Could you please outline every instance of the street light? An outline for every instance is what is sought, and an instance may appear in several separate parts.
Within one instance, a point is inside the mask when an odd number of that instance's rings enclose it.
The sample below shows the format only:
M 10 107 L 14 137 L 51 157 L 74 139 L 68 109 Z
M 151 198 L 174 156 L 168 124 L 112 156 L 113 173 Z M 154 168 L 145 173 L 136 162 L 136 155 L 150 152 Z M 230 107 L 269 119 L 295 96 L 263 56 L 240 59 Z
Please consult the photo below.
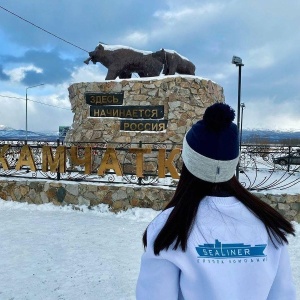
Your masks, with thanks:
M 236 56 L 233 56 L 232 60 L 232 64 L 234 64 L 238 67 L 239 67 L 238 85 L 238 97 L 237 114 L 237 124 L 239 133 L 240 135 L 240 109 L 241 103 L 240 105 L 241 91 L 241 69 L 244 65 L 241 58 Z M 236 176 L 238 180 L 239 178 L 239 163 L 238 163 L 236 171 Z M 240 144 L 240 148 L 241 150 L 241 146 Z M 241 140 L 240 141 L 241 143 Z
M 25 115 L 26 121 L 26 130 L 25 128 L 26 132 L 26 143 L 27 145 L 28 135 L 28 129 L 27 114 L 27 104 L 28 100 L 27 95 L 27 91 L 28 89 L 44 85 L 44 83 L 36 85 L 33 86 L 30 86 L 26 88 L 26 117 Z

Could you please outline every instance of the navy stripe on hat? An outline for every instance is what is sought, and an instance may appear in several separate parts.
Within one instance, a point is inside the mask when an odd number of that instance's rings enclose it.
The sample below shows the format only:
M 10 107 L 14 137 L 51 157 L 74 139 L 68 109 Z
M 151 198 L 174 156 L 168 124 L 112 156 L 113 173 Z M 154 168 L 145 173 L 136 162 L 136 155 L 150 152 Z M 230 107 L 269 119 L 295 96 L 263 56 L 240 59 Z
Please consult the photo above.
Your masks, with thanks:
M 203 155 L 212 159 L 221 160 L 231 160 L 235 158 L 239 155 L 239 142 L 237 126 L 233 123 L 227 128 L 225 128 L 220 131 L 211 130 L 206 126 L 204 120 L 197 122 L 188 132 L 186 135 L 187 142 L 193 150 Z

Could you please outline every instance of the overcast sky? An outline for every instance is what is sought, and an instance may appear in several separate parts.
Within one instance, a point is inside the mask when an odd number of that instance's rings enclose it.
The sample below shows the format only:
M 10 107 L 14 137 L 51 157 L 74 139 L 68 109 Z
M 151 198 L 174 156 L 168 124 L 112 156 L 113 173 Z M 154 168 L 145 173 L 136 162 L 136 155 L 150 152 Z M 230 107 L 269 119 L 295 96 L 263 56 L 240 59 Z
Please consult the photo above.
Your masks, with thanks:
M 207 78 L 216 82 L 224 88 L 225 102 L 237 109 L 238 68 L 230 62 L 233 55 L 241 57 L 245 65 L 242 69 L 242 81 L 241 102 L 245 103 L 243 128 L 254 129 L 300 130 L 300 92 L 299 88 L 300 76 L 300 1 L 258 0 L 209 0 L 205 1 L 189 0 L 153 0 L 149 1 L 135 0 L 53 0 L 49 1 L 43 0 L 0 0 L 0 5 L 27 20 L 83 49 L 75 47 L 41 30 L 0 8 L 0 124 L 19 129 L 25 129 L 25 100 L 26 88 L 43 83 L 45 85 L 28 89 L 28 111 L 28 130 L 37 131 L 55 131 L 60 126 L 70 126 L 73 118 L 68 97 L 68 88 L 72 83 L 104 80 L 107 69 L 99 63 L 87 65 L 83 62 L 100 41 L 112 45 L 123 45 L 142 50 L 156 51 L 162 48 L 174 50 L 191 60 L 196 65 L 196 76 Z M 41 104 L 33 101 L 43 102 L 49 105 Z

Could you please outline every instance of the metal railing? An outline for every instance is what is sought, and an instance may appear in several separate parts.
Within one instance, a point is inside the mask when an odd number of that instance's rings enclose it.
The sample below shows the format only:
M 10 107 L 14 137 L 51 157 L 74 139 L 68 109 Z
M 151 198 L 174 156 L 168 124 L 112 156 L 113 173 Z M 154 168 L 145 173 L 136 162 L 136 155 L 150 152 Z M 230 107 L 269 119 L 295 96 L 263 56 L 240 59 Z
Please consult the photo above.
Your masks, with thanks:
M 181 149 L 182 145 L 173 143 L 141 143 L 83 142 L 69 143 L 64 145 L 60 140 L 53 142 L 47 142 L 27 141 L 27 143 L 30 147 L 36 168 L 35 172 L 28 166 L 22 166 L 19 171 L 16 168 L 20 155 L 23 146 L 26 145 L 26 141 L 0 141 L 0 176 L 3 178 L 7 177 L 33 179 L 62 180 L 85 182 L 127 184 L 162 186 L 176 186 L 178 180 L 173 178 L 168 171 L 164 178 L 159 178 L 159 161 L 158 156 L 160 149 L 164 149 L 165 159 L 167 159 L 171 152 L 177 148 Z M 300 181 L 300 146 L 249 145 L 242 145 L 241 150 L 239 173 L 239 180 L 247 189 L 259 191 L 263 190 L 278 189 L 284 190 L 299 185 Z M 50 146 L 55 157 L 57 148 L 62 145 L 66 148 L 66 171 L 60 172 L 58 167 L 55 172 L 47 171 L 43 171 L 43 146 Z M 108 147 L 115 149 L 122 172 L 121 176 L 116 174 L 113 169 L 108 170 L 102 175 L 98 175 L 97 171 Z M 75 146 L 77 149 L 76 153 L 78 160 L 83 159 L 86 155 L 85 151 L 86 147 L 90 147 L 91 151 L 91 170 L 87 175 L 84 165 L 75 164 L 72 160 L 71 148 Z M 151 153 L 143 154 L 142 161 L 142 176 L 137 176 L 137 161 L 139 158 L 141 164 L 141 157 L 137 158 L 137 154 L 129 150 L 133 148 L 146 149 L 151 149 Z M 174 156 L 173 164 L 180 174 L 182 163 L 181 154 Z M 5 169 L 3 165 L 5 159 L 9 168 Z M 5 145 L 11 145 L 8 147 L 4 148 Z
M 290 188 L 299 184 L 299 192 L 300 190 L 300 146 L 252 145 L 243 145 L 242 148 L 240 160 L 240 181 L 247 189 L 259 191 L 264 190 L 278 189 L 282 190 Z

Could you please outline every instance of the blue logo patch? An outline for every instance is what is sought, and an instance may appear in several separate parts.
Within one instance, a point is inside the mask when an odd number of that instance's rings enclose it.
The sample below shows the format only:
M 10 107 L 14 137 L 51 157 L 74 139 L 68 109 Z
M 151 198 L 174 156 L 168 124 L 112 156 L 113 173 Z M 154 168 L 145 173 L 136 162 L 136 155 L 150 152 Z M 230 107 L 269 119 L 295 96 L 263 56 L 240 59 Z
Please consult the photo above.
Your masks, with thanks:
M 207 244 L 199 245 L 196 249 L 197 253 L 198 253 L 200 258 L 228 259 L 229 258 L 239 258 L 262 257 L 267 257 L 263 252 L 268 244 L 261 244 L 252 246 L 250 245 L 244 245 L 244 243 L 227 244 L 223 244 L 216 239 L 214 244 Z

